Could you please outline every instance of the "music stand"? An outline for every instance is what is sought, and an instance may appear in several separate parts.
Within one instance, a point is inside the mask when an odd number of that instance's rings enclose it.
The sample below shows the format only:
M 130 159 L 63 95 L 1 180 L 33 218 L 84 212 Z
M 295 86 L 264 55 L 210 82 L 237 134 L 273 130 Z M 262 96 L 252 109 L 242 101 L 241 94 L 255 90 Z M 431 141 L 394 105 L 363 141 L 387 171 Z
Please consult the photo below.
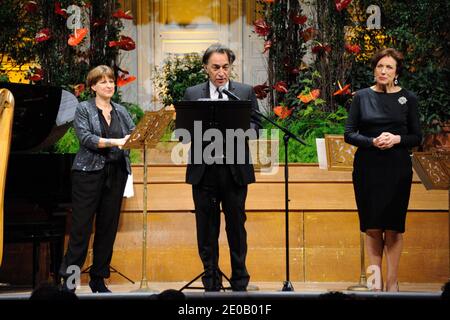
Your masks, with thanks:
M 446 150 L 438 150 L 433 152 L 413 152 L 412 163 L 414 168 L 422 183 L 427 190 L 448 190 L 449 200 L 450 202 L 450 151 Z M 449 209 L 448 229 L 449 233 L 449 272 L 447 285 L 450 284 L 450 206 Z
M 195 144 L 203 145 L 203 135 L 206 130 L 211 129 L 218 129 L 224 137 L 228 129 L 236 130 L 241 129 L 245 131 L 250 128 L 251 101 L 247 100 L 241 100 L 237 101 L 229 100 L 198 100 L 194 101 L 180 101 L 175 103 L 176 115 L 176 129 L 183 129 L 189 132 L 191 139 L 191 151 Z M 204 287 L 193 287 L 190 285 L 205 274 L 205 270 L 179 289 L 180 292 L 187 288 L 204 290 Z M 221 284 L 221 290 L 231 289 L 231 280 L 218 268 L 219 275 L 224 277 L 230 283 L 230 287 L 225 287 Z M 204 159 L 194 159 L 192 153 L 189 161 L 201 161 L 202 164 Z M 201 130 L 195 128 L 195 122 L 201 122 Z M 225 137 L 223 141 L 226 142 Z
M 133 284 L 135 284 L 135 282 L 131 279 L 116 269 L 110 265 L 109 267 L 110 271 L 110 273 L 116 273 L 123 277 L 123 278 L 127 280 Z M 91 265 L 85 269 L 81 272 L 82 274 L 89 273 L 90 269 L 91 269 L 92 265 Z
M 251 100 L 241 100 L 237 101 L 231 100 L 198 100 L 194 101 L 180 101 L 175 103 L 175 107 L 177 115 L 175 122 L 176 126 L 176 129 L 187 129 L 193 138 L 194 134 L 194 121 L 202 121 L 202 133 L 208 129 L 219 129 L 224 135 L 226 129 L 231 129 L 235 130 L 239 129 L 246 130 L 250 128 Z
M 143 223 L 142 246 L 142 276 L 139 289 L 135 291 L 155 292 L 157 290 L 153 290 L 148 287 L 147 272 L 147 221 L 148 217 L 147 206 L 147 181 L 148 172 L 147 168 L 148 164 L 147 149 L 155 147 L 163 135 L 166 128 L 174 116 L 174 111 L 171 111 L 162 109 L 158 111 L 146 111 L 143 117 L 138 124 L 123 147 L 125 149 L 142 149 L 143 151 L 144 172 L 143 181 Z

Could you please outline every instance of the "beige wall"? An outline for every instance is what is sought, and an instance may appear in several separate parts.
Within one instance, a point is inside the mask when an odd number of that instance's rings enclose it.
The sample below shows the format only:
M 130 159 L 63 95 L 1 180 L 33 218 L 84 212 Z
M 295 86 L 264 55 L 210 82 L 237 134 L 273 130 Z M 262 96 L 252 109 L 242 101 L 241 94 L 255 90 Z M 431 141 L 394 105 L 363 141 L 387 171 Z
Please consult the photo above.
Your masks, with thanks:
M 123 99 L 130 102 L 136 102 L 145 109 L 154 110 L 160 108 L 159 101 L 155 93 L 152 80 L 155 68 L 161 67 L 168 54 L 181 54 L 195 52 L 202 53 L 211 43 L 220 42 L 229 46 L 235 53 L 237 58 L 234 64 L 234 72 L 236 79 L 253 85 L 263 83 L 267 80 L 266 63 L 262 53 L 263 41 L 253 33 L 252 23 L 254 19 L 255 0 L 248 1 L 238 0 L 206 0 L 198 1 L 170 0 L 149 0 L 145 1 L 129 0 L 121 0 L 123 10 L 131 10 L 135 20 L 123 20 L 125 28 L 123 33 L 131 36 L 136 42 L 136 50 L 128 52 L 120 51 L 120 66 L 137 76 L 137 80 L 131 84 L 121 88 Z

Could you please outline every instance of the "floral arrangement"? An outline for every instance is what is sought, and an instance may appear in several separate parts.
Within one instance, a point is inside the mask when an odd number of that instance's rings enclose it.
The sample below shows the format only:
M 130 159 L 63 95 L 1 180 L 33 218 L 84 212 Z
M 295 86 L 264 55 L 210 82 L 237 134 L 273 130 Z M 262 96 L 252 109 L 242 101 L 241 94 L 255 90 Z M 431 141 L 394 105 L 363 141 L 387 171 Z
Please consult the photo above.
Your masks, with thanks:
M 55 1 L 45 1 L 41 0 L 31 1 L 5 0 L 0 7 L 0 21 L 2 21 L 2 31 L 0 35 L 0 61 L 7 61 L 8 69 L 1 67 L 0 72 L 8 78 L 8 73 L 15 70 L 21 70 L 23 66 L 33 64 L 32 68 L 26 68 L 22 81 L 63 87 L 67 90 L 72 91 L 78 98 L 84 91 L 84 83 L 87 73 L 91 67 L 101 64 L 105 64 L 114 68 L 117 75 L 117 86 L 123 86 L 136 79 L 125 70 L 121 69 L 118 64 L 118 58 L 119 50 L 135 50 L 135 44 L 132 38 L 120 34 L 123 28 L 122 19 L 134 19 L 131 15 L 122 11 L 118 2 L 114 0 L 102 1 L 65 0 Z
M 171 54 L 166 58 L 162 67 L 154 70 L 154 74 L 153 81 L 159 97 L 164 106 L 172 105 L 175 101 L 179 101 L 183 98 L 186 88 L 199 84 L 206 81 L 208 77 L 202 65 L 201 56 L 197 53 L 189 53 L 191 54 L 179 55 Z
M 344 28 L 348 16 L 347 8 L 351 1 L 315 1 L 317 18 L 304 14 L 300 2 L 293 0 L 282 0 L 276 1 L 258 0 L 260 17 L 254 22 L 254 31 L 265 40 L 262 50 L 268 60 L 268 82 L 254 87 L 258 98 L 262 99 L 268 96 L 273 111 L 270 115 L 279 121 L 292 132 L 302 137 L 311 144 L 307 146 L 292 144 L 289 154 L 289 161 L 300 162 L 315 162 L 317 159 L 314 140 L 326 134 L 343 134 L 345 120 L 347 116 L 346 108 L 351 100 L 351 85 L 349 81 L 350 68 L 360 50 L 359 45 L 346 38 Z M 306 56 L 313 57 L 313 62 L 306 63 Z M 284 158 L 284 150 L 281 144 L 280 158 Z M 272 128 L 268 122 L 265 127 Z
M 123 28 L 122 19 L 134 19 L 131 15 L 122 11 L 116 0 L 98 1 L 69 0 L 51 1 L 38 0 L 34 1 L 3 0 L 0 7 L 0 21 L 2 21 L 2 31 L 0 35 L 0 60 L 2 64 L 0 70 L 0 81 L 10 81 L 9 74 L 16 81 L 47 85 L 59 86 L 71 92 L 81 101 L 89 99 L 91 94 L 84 84 L 87 73 L 91 67 L 101 64 L 105 64 L 114 68 L 117 76 L 117 86 L 123 86 L 135 80 L 135 76 L 120 68 L 118 60 L 119 50 L 135 50 L 134 40 L 125 35 L 120 35 Z M 78 151 L 79 144 L 72 128 L 54 145 L 54 151 L 61 153 L 73 153 Z M 123 103 L 128 109 L 133 118 L 137 122 L 143 113 L 139 106 L 121 102 L 120 93 L 116 93 L 112 100 Z M 20 73 L 20 77 L 15 76 Z
M 261 84 L 255 87 L 255 91 L 259 99 L 269 96 L 275 115 L 282 119 L 286 119 L 312 104 L 323 111 L 334 112 L 349 100 L 351 91 L 348 79 L 350 67 L 360 49 L 358 44 L 350 42 L 345 37 L 344 29 L 348 14 L 346 10 L 351 1 L 317 1 L 315 5 L 318 13 L 317 24 L 313 22 L 313 17 L 305 15 L 299 2 L 294 0 L 281 0 L 277 1 L 259 0 L 260 16 L 254 23 L 254 32 L 264 38 L 264 47 L 262 51 L 268 59 L 268 83 Z M 314 58 L 314 62 L 306 65 L 304 57 L 308 54 Z

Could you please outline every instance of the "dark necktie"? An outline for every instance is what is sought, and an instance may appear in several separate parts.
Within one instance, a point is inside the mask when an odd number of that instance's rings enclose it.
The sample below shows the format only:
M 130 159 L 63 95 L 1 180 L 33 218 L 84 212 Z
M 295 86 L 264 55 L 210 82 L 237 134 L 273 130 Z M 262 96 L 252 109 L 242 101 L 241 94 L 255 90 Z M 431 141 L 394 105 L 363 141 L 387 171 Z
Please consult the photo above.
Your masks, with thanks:
M 217 89 L 219 96 L 218 94 L 218 99 L 223 99 L 223 97 L 222 92 L 218 89 L 220 88 Z

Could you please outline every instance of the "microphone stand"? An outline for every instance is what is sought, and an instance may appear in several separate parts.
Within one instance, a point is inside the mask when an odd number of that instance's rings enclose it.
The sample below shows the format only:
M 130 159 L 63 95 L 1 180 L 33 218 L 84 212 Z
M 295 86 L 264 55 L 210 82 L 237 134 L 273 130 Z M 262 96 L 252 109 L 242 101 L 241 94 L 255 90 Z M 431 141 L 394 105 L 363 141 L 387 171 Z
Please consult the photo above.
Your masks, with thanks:
M 263 118 L 279 129 L 283 132 L 283 139 L 285 151 L 284 171 L 285 203 L 285 238 L 286 246 L 285 244 L 286 254 L 286 279 L 283 283 L 283 287 L 281 291 L 294 291 L 293 285 L 290 280 L 289 257 L 289 207 L 288 184 L 289 177 L 288 170 L 288 151 L 289 139 L 291 138 L 304 145 L 308 144 L 303 140 L 288 130 L 286 128 L 282 127 L 260 112 L 256 110 L 254 111 Z
M 290 280 L 289 257 L 289 207 L 288 184 L 288 144 L 290 138 L 291 138 L 304 145 L 308 144 L 303 140 L 285 128 L 279 125 L 275 122 L 266 116 L 258 110 L 254 109 L 253 111 L 258 115 L 269 122 L 284 133 L 283 139 L 285 151 L 284 185 L 285 187 L 285 229 L 286 269 L 286 279 L 283 283 L 283 287 L 281 291 L 294 291 L 293 285 Z M 226 89 L 222 88 L 222 92 L 228 95 L 231 99 L 236 100 L 241 100 L 237 96 Z

